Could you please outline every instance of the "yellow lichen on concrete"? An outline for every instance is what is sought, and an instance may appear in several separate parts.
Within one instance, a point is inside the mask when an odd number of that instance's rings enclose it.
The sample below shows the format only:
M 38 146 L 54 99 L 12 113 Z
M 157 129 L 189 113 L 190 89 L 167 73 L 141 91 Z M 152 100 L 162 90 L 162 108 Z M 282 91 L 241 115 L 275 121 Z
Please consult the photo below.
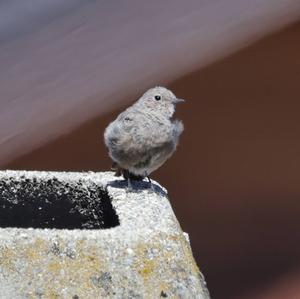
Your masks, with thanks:
M 134 264 L 134 266 L 137 271 L 144 278 L 142 279 L 148 280 L 150 275 L 155 271 L 158 266 L 157 264 L 158 262 L 156 257 L 149 259 L 148 255 L 149 245 L 150 244 L 144 243 L 140 243 L 134 250 L 136 254 L 136 260 Z M 154 242 L 153 241 L 151 249 L 156 250 L 154 249 L 159 250 L 160 246 Z
M 63 286 L 72 289 L 72 296 L 84 299 L 87 295 L 96 298 L 109 298 L 113 291 L 112 287 L 107 282 L 103 282 L 102 277 L 104 273 L 113 278 L 114 276 L 110 271 L 110 265 L 107 265 L 107 260 L 98 245 L 89 242 L 85 239 L 79 239 L 71 243 L 56 237 L 51 243 L 47 239 L 38 238 L 32 243 L 23 243 L 16 252 L 7 247 L 0 248 L 0 266 L 12 272 L 13 270 L 15 275 L 18 271 L 14 264 L 22 264 L 22 268 L 23 282 L 22 287 L 27 298 L 37 298 L 37 293 L 31 293 L 30 289 L 39 289 L 43 299 L 54 299 L 61 298 Z M 132 265 L 130 270 L 134 271 L 140 278 L 143 283 L 145 298 L 159 297 L 165 294 L 171 299 L 174 290 L 170 284 L 169 278 L 185 279 L 185 269 L 189 269 L 196 275 L 200 272 L 194 260 L 189 244 L 182 234 L 177 234 L 167 235 L 160 233 L 153 236 L 146 242 L 141 242 L 132 247 Z M 162 278 L 160 272 L 163 262 L 173 266 L 164 270 L 166 272 Z M 118 259 L 129 258 L 125 249 Z
M 14 250 L 6 246 L 4 246 L 0 248 L 0 266 L 4 268 L 5 270 L 10 271 L 16 271 L 16 268 L 14 264 L 15 258 L 15 254 Z
M 184 278 L 185 274 L 185 269 L 189 268 L 197 277 L 199 270 L 194 260 L 188 243 L 182 234 L 171 235 L 167 235 L 160 233 L 152 238 L 149 243 L 140 243 L 134 250 L 136 257 L 135 261 L 133 265 L 135 270 L 142 278 L 144 282 L 144 291 L 151 299 L 154 291 L 157 290 L 157 296 L 159 297 L 161 292 L 164 294 L 171 294 L 169 281 L 165 280 L 168 276 L 160 277 L 160 273 L 161 265 L 167 262 L 174 265 L 174 261 L 179 253 L 182 258 L 182 261 L 178 261 L 176 268 L 171 268 L 164 270 L 169 272 L 169 277 L 174 277 L 174 271 L 176 271 L 178 277 Z M 174 244 L 179 245 L 176 251 L 174 251 Z M 163 245 L 168 243 L 168 247 Z M 160 241 L 164 240 L 164 244 Z
M 100 291 L 92 282 L 91 277 L 99 274 L 102 268 L 101 253 L 96 245 L 89 245 L 83 240 L 79 240 L 75 245 L 74 255 L 68 255 L 68 246 L 61 240 L 57 240 L 58 247 L 56 248 L 57 252 L 53 252 L 53 244 L 38 237 L 33 243 L 27 243 L 20 246 L 15 251 L 7 247 L 0 248 L 0 266 L 6 270 L 17 274 L 18 269 L 15 266 L 16 261 L 22 264 L 23 281 L 22 285 L 23 293 L 27 295 L 27 298 L 37 298 L 37 293 L 31 293 L 28 289 L 40 288 L 44 298 L 54 299 L 61 298 L 61 292 L 62 286 L 71 286 L 74 294 L 80 298 L 85 298 L 86 294 L 91 294 L 91 296 L 98 296 Z M 42 277 L 42 280 L 38 277 Z
M 182 234 L 179 238 L 180 243 L 181 243 L 184 254 L 184 256 L 187 258 L 185 259 L 191 266 L 191 267 L 195 273 L 200 274 L 200 270 L 195 261 L 193 255 L 191 248 L 189 243 L 183 235 Z
M 43 258 L 45 254 L 46 250 L 48 246 L 48 243 L 44 240 L 40 238 L 38 238 L 32 243 L 31 243 L 24 245 L 24 248 L 22 248 L 26 257 L 27 257 L 28 261 L 31 261 L 32 263 L 39 262 L 41 258 Z
M 86 244 L 80 240 L 76 245 L 76 252 L 74 257 L 69 257 L 64 254 L 53 257 L 53 261 L 47 265 L 47 270 L 52 274 L 51 276 L 55 277 L 55 282 L 51 285 L 52 293 L 55 289 L 59 293 L 60 289 L 62 285 L 70 285 L 73 287 L 74 291 L 79 298 L 83 297 L 94 289 L 95 294 L 100 291 L 93 285 L 91 278 L 93 275 L 97 275 L 101 269 L 102 263 L 100 259 L 101 253 L 95 246 L 90 246 L 88 251 L 86 248 Z M 62 245 L 60 249 L 63 253 L 65 249 Z M 45 293 L 47 293 L 48 289 Z
M 145 260 L 141 263 L 140 268 L 141 269 L 137 271 L 142 275 L 144 279 L 149 279 L 149 276 L 154 272 L 156 265 L 155 261 L 151 260 Z

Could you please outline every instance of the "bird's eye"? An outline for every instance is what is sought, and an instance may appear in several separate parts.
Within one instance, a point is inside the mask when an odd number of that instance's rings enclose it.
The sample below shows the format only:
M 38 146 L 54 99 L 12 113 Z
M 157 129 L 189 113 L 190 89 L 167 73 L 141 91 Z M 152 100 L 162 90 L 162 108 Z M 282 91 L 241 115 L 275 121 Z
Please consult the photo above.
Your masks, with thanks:
M 155 96 L 155 100 L 159 101 L 160 99 L 161 101 L 161 96 L 157 95 Z

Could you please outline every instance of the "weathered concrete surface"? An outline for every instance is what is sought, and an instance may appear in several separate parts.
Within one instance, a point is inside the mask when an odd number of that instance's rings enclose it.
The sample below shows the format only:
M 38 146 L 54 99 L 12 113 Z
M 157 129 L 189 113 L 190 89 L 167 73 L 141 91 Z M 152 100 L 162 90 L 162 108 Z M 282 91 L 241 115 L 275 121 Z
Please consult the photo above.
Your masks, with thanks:
M 126 183 L 109 172 L 103 173 L 70 173 L 18 172 L 8 171 L 0 173 L 0 182 L 9 182 L 12 178 L 23 181 L 25 176 L 31 183 L 35 177 L 36 187 L 42 181 L 50 181 L 55 177 L 60 182 L 67 183 L 75 188 L 80 180 L 80 188 L 87 189 L 91 186 L 106 187 L 110 196 L 120 224 L 114 223 L 114 227 L 103 229 L 64 229 L 0 228 L 0 298 L 70 298 L 75 299 L 82 298 L 196 298 L 205 299 L 209 297 L 202 277 L 194 261 L 189 243 L 185 237 L 176 219 L 166 195 L 166 191 L 155 182 L 156 192 L 151 192 L 147 182 L 135 183 L 136 192 L 126 192 Z M 0 198 L 0 204 L 7 201 L 3 189 Z M 54 202 L 59 205 L 59 200 Z

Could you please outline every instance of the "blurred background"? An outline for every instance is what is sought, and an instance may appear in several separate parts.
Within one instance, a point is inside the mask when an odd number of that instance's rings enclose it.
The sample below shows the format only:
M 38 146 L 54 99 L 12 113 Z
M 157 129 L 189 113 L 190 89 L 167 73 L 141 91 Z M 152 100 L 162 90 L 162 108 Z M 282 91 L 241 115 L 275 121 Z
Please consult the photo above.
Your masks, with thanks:
M 127 106 L 134 102 L 146 89 L 155 85 L 166 85 L 179 97 L 187 100 L 177 108 L 176 116 L 184 121 L 185 129 L 177 153 L 152 176 L 168 189 L 172 205 L 184 231 L 189 233 L 194 255 L 201 270 L 205 275 L 212 297 L 216 299 L 263 299 L 300 298 L 300 120 L 300 2 L 296 0 L 187 0 L 146 1 L 130 0 L 117 1 L 57 0 L 0 0 L 0 169 L 51 170 L 80 171 L 85 170 L 102 171 L 109 170 L 111 165 L 102 138 L 105 127 Z

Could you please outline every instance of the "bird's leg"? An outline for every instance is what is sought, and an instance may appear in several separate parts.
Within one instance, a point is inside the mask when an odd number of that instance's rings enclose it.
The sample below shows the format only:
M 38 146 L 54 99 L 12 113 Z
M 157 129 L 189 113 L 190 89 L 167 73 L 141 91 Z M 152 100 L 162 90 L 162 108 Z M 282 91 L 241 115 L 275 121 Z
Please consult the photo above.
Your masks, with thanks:
M 152 191 L 155 191 L 154 186 L 152 183 L 152 182 L 149 175 L 148 175 L 146 171 L 146 176 L 150 184 L 150 187 Z
M 127 178 L 128 190 L 128 191 L 132 191 L 133 189 L 130 178 L 130 174 L 128 170 L 123 169 L 123 175 L 126 180 Z
M 122 175 L 122 170 L 115 161 L 114 163 L 113 161 L 111 168 L 111 170 L 115 171 L 115 174 L 114 175 L 118 177 Z
M 132 191 L 133 189 L 129 176 L 127 179 L 128 187 L 128 191 Z
M 111 170 L 115 170 L 114 171 L 118 169 L 118 164 L 114 161 L 113 161 L 111 166 Z
M 120 177 L 122 174 L 122 170 L 119 168 L 115 170 L 115 175 L 116 177 Z

